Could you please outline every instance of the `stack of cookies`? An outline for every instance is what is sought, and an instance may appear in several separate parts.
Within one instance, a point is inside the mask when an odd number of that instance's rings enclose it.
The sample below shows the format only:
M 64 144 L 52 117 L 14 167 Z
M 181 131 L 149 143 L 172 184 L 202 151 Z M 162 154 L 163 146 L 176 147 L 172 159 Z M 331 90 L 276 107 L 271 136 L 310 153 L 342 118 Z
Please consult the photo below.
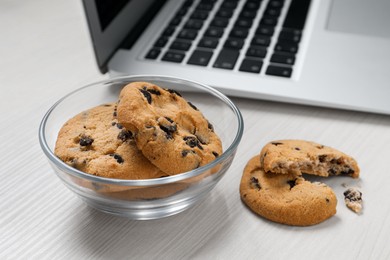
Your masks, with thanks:
M 359 177 L 359 168 L 355 160 L 351 157 L 335 149 L 312 142 L 301 140 L 280 140 L 267 143 L 258 155 L 249 160 L 244 170 L 240 186 L 240 193 L 242 201 L 253 211 L 263 217 L 272 221 L 289 225 L 300 226 L 306 226 L 320 223 L 336 214 L 337 199 L 333 190 L 324 183 L 306 181 L 301 174 L 310 174 L 325 177 L 337 175 L 347 175 L 355 178 Z
M 222 153 L 222 144 L 212 125 L 203 115 L 196 106 L 184 99 L 177 91 L 162 88 L 153 84 L 145 82 L 135 82 L 127 85 L 121 91 L 118 102 L 97 106 L 81 113 L 67 121 L 58 134 L 55 150 L 55 154 L 63 161 L 69 165 L 84 172 L 102 177 L 124 179 L 142 179 L 159 178 L 192 170 L 212 161 Z

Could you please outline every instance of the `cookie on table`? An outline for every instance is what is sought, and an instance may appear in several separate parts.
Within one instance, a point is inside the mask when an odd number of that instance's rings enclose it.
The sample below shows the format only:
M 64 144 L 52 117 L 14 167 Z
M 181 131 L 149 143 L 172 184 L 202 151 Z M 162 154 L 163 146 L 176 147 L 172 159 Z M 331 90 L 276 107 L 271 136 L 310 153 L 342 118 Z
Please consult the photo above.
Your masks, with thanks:
M 244 170 L 240 185 L 240 195 L 242 200 L 252 211 L 269 220 L 279 223 L 297 226 L 307 226 L 317 224 L 333 216 L 336 212 L 337 199 L 332 189 L 323 183 L 305 181 L 301 176 L 290 174 L 276 174 L 265 172 L 260 165 L 260 155 L 257 155 L 248 162 Z
M 137 147 L 142 151 L 143 155 L 159 168 L 170 175 L 176 174 L 195 169 L 212 161 L 222 153 L 222 144 L 220 139 L 214 131 L 213 127 L 210 123 L 194 105 L 187 101 L 176 91 L 162 88 L 153 84 L 145 82 L 135 82 L 129 84 L 122 89 L 119 97 L 118 110 L 118 120 L 125 128 L 130 130 L 134 135 Z
M 280 174 L 285 174 L 289 173 L 294 174 L 300 174 L 304 173 L 327 177 L 327 176 L 338 175 L 348 175 L 354 178 L 358 178 L 360 171 L 356 161 L 351 157 L 333 148 L 313 142 L 302 140 L 281 140 L 271 142 L 265 145 L 261 151 L 260 156 L 261 164 L 265 171 Z
M 55 154 L 63 161 L 69 165 L 77 169 L 90 174 L 103 177 L 123 179 L 142 179 L 159 178 L 167 175 L 148 161 L 137 148 L 134 141 L 132 133 L 119 124 L 116 117 L 116 103 L 111 103 L 92 108 L 77 115 L 66 122 L 59 132 L 55 148 Z

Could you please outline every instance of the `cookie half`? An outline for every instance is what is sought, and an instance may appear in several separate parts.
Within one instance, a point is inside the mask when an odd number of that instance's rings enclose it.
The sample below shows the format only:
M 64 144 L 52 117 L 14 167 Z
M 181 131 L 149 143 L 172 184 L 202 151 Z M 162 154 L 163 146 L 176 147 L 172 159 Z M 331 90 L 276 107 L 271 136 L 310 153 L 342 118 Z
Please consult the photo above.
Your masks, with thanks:
M 307 226 L 317 224 L 333 216 L 336 212 L 337 199 L 332 189 L 325 184 L 316 182 L 312 183 L 303 179 L 302 177 L 291 174 L 278 174 L 268 173 L 263 170 L 260 164 L 260 155 L 257 155 L 248 162 L 244 170 L 240 185 L 240 193 L 242 201 L 253 211 L 259 215 L 274 222 L 290 225 L 299 226 Z
M 66 122 L 59 132 L 55 148 L 55 153 L 62 161 L 75 168 L 87 173 L 103 177 L 123 179 L 142 179 L 159 178 L 167 175 L 147 160 L 137 148 L 132 133 L 119 124 L 116 117 L 116 103 L 111 103 L 92 108 L 77 115 Z
M 135 82 L 129 84 L 123 88 L 120 94 L 118 108 L 118 119 L 120 123 L 134 134 L 137 146 L 146 158 L 163 171 L 171 175 L 189 171 L 204 165 L 212 161 L 222 153 L 222 144 L 220 139 L 214 131 L 213 127 L 210 123 L 194 105 L 187 101 L 176 91 L 162 88 L 153 84 L 145 82 Z
M 261 151 L 260 156 L 261 164 L 265 171 L 280 174 L 300 174 L 304 173 L 327 177 L 327 176 L 338 175 L 348 175 L 354 178 L 358 178 L 360 171 L 356 161 L 351 157 L 333 148 L 313 142 L 301 140 L 280 140 L 271 142 L 265 145 Z

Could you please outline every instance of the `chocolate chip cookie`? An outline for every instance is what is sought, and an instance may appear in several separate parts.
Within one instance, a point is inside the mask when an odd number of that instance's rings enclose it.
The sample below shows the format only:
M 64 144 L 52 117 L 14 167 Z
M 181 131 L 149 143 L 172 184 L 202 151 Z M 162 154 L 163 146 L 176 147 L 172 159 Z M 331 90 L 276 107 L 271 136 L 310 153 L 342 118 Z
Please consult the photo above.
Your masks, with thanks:
M 306 173 L 325 177 L 335 175 L 348 175 L 354 178 L 358 178 L 360 171 L 356 161 L 351 157 L 333 148 L 313 142 L 302 140 L 281 140 L 271 142 L 265 145 L 261 151 L 260 155 L 261 164 L 265 171 L 280 174 L 288 174 L 286 173 L 299 174 Z
M 317 224 L 333 216 L 336 212 L 337 199 L 332 189 L 323 183 L 306 181 L 302 176 L 291 174 L 276 174 L 264 171 L 260 163 L 260 155 L 257 155 L 248 162 L 244 170 L 240 185 L 240 193 L 242 201 L 253 211 L 263 217 L 272 221 L 285 224 L 297 226 L 305 226 Z
M 195 169 L 212 161 L 222 153 L 222 144 L 220 139 L 214 131 L 212 124 L 206 119 L 196 106 L 183 98 L 177 91 L 169 89 L 165 89 L 150 83 L 144 82 L 135 82 L 129 84 L 123 88 L 120 94 L 117 113 L 119 123 L 132 132 L 134 136 L 138 149 L 142 151 L 143 155 L 147 158 L 155 165 L 163 171 L 170 175 L 176 174 Z
M 92 108 L 77 115 L 66 122 L 59 132 L 55 148 L 55 153 L 62 161 L 75 168 L 87 173 L 103 177 L 125 179 L 142 179 L 159 178 L 167 175 L 147 160 L 137 148 L 134 141 L 133 133 L 119 124 L 116 115 L 116 103 L 111 103 Z

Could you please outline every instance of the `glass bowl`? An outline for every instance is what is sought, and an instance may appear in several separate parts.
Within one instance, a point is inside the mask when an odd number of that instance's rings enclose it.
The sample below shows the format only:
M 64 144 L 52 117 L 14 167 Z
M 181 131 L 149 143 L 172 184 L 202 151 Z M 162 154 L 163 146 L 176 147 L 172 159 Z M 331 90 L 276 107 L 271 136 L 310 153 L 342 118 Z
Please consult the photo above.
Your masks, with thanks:
M 101 211 L 134 219 L 152 219 L 165 217 L 181 212 L 190 207 L 203 198 L 208 194 L 228 170 L 234 158 L 243 134 L 243 119 L 239 110 L 230 99 L 218 91 L 206 85 L 178 78 L 159 76 L 142 75 L 114 78 L 90 84 L 74 91 L 62 98 L 53 105 L 44 116 L 39 129 L 39 139 L 43 152 L 47 157 L 56 174 L 67 187 L 81 198 L 88 205 Z M 55 144 L 59 130 L 68 119 L 83 111 L 102 104 L 117 101 L 121 89 L 130 82 L 143 81 L 152 83 L 164 88 L 176 90 L 188 101 L 195 105 L 211 123 L 222 141 L 223 153 L 212 162 L 194 170 L 171 176 L 155 179 L 130 180 L 107 178 L 97 176 L 82 172 L 62 162 L 54 153 Z

